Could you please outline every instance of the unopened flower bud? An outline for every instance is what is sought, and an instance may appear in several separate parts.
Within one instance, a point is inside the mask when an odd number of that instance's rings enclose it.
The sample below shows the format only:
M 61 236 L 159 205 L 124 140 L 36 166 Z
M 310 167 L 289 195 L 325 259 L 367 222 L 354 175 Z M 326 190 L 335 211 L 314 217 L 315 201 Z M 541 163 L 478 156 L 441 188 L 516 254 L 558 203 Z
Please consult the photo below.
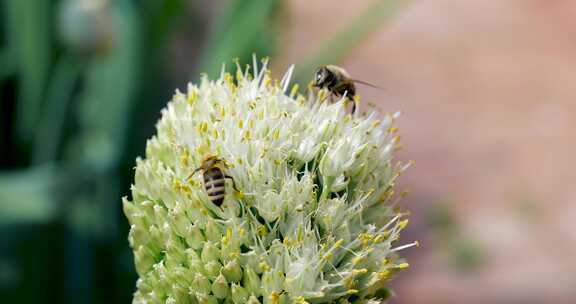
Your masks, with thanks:
M 242 276 L 242 270 L 236 259 L 230 261 L 222 268 L 222 272 L 228 281 L 233 282 L 238 282 L 241 280 Z
M 207 263 L 211 261 L 217 261 L 220 257 L 220 250 L 211 242 L 209 241 L 204 244 L 201 255 L 201 258 L 204 263 Z
M 253 295 L 251 295 L 248 300 L 247 303 L 248 304 L 261 304 L 259 300 Z
M 192 282 L 192 286 L 196 289 L 195 290 L 199 292 L 208 294 L 210 292 L 211 288 L 209 280 L 203 275 L 199 273 L 196 273 Z
M 208 262 L 204 265 L 206 275 L 210 277 L 215 277 L 219 274 L 222 267 L 222 266 L 219 261 L 213 260 Z
M 249 293 L 256 296 L 260 296 L 261 294 L 261 282 L 259 277 L 255 272 L 249 265 L 245 268 L 243 280 L 243 285 Z
M 225 278 L 221 273 L 215 280 L 212 285 L 212 292 L 218 299 L 222 299 L 226 298 L 229 294 L 230 290 L 229 291 L 229 286 Z
M 202 248 L 203 244 L 205 241 L 205 239 L 200 228 L 196 225 L 190 224 L 186 227 L 185 232 L 185 238 L 186 242 L 190 247 L 194 249 L 198 249 Z
M 247 301 L 249 295 L 247 291 L 242 287 L 241 286 L 236 284 L 232 284 L 231 291 L 232 299 L 235 304 L 245 304 Z

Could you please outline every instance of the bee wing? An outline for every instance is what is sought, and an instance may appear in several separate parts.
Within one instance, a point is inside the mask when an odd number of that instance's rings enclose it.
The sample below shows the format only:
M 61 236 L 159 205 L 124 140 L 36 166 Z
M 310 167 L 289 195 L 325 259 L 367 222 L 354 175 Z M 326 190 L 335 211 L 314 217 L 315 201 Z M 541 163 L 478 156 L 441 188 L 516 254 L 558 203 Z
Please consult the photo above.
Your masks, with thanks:
M 357 79 L 350 79 L 352 82 L 361 84 L 365 85 L 382 90 L 384 90 L 385 89 L 381 87 L 365 81 Z

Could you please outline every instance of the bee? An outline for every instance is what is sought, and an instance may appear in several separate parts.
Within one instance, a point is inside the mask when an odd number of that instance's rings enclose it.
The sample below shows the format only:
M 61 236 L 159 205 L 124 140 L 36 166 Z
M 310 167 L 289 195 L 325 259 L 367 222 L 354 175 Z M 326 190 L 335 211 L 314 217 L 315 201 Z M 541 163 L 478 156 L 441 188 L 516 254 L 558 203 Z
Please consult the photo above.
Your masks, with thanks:
M 189 179 L 197 173 L 197 172 L 202 171 L 203 177 L 203 185 L 205 190 L 208 195 L 210 201 L 219 208 L 223 203 L 226 191 L 225 186 L 225 179 L 229 179 L 232 181 L 234 189 L 239 192 L 233 178 L 224 172 L 228 168 L 224 160 L 216 156 L 209 156 L 203 159 L 201 166 L 193 171 L 188 178 Z
M 339 66 L 331 65 L 325 65 L 316 69 L 314 78 L 313 87 L 326 88 L 332 94 L 337 97 L 341 97 L 346 95 L 347 99 L 352 102 L 352 106 L 351 113 L 353 114 L 356 109 L 356 102 L 353 100 L 356 95 L 356 90 L 355 83 L 359 83 L 377 88 L 381 88 L 367 82 L 351 78 L 347 71 Z

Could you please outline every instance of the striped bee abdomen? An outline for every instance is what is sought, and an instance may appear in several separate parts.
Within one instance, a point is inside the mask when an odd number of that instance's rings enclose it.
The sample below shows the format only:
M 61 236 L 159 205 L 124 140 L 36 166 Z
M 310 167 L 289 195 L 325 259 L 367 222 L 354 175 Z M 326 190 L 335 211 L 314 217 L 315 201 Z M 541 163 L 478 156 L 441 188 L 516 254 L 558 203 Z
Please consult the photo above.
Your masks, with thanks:
M 203 175 L 205 189 L 211 202 L 217 206 L 221 206 L 224 200 L 225 192 L 225 178 L 223 173 L 221 169 L 216 167 L 212 167 L 203 172 L 205 173 Z

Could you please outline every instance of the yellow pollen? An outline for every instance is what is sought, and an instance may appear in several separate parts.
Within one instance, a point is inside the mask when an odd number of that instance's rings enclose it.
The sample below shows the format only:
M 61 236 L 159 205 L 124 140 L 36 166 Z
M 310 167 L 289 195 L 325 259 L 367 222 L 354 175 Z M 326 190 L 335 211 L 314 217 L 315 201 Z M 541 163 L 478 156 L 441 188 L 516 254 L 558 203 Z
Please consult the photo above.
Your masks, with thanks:
M 244 193 L 241 191 L 237 191 L 239 192 L 235 192 L 235 195 L 237 199 L 243 199 L 244 197 Z
M 378 276 L 381 280 L 389 278 L 390 272 L 388 270 L 384 270 L 380 272 L 379 271 Z
M 351 276 L 349 276 L 344 279 L 344 286 L 349 289 L 351 289 L 355 286 L 355 282 L 353 277 Z
M 304 97 L 301 95 L 300 94 L 297 98 L 296 102 L 300 105 L 302 105 L 300 106 L 304 105 L 305 101 L 306 101 L 305 97 Z
M 268 88 L 270 86 L 271 82 L 271 80 L 267 77 L 266 77 L 263 79 L 263 83 L 264 87 Z
M 270 302 L 271 301 L 273 303 L 277 303 L 279 302 L 280 294 L 278 292 L 274 291 L 269 295 Z
M 242 119 L 240 119 L 238 123 L 238 127 L 241 129 L 243 129 L 244 123 Z
M 233 80 L 232 75 L 228 72 L 225 73 L 223 78 L 225 82 L 229 85 L 232 85 L 233 84 Z
M 402 221 L 400 221 L 398 225 L 399 229 L 403 229 L 408 225 L 409 221 L 410 220 L 406 219 Z
M 358 236 L 358 237 L 362 242 L 365 247 L 371 241 L 373 237 L 369 234 L 367 233 L 363 233 Z
M 182 189 L 185 193 L 189 194 L 191 193 L 191 189 L 188 185 L 184 185 L 182 188 Z
M 208 128 L 208 124 L 205 122 L 201 122 L 199 125 L 199 131 L 200 133 L 204 133 L 206 132 Z
M 311 92 L 314 88 L 314 82 L 312 79 L 307 85 L 307 90 Z
M 409 267 L 410 266 L 409 263 L 401 263 L 396 266 L 399 269 L 405 269 Z
M 382 243 L 380 242 L 384 241 L 385 237 L 381 234 L 379 235 L 378 235 L 373 239 L 373 243 Z
M 294 84 L 294 85 L 291 90 L 290 94 L 290 98 L 291 97 L 293 98 L 296 94 L 298 92 L 299 86 L 298 84 Z
M 270 267 L 265 261 L 263 261 L 259 263 L 259 267 L 265 272 L 271 271 L 270 270 L 271 268 Z
M 327 91 L 325 90 L 320 90 L 318 94 L 318 100 L 319 98 L 320 102 L 322 102 L 326 99 L 327 95 Z
M 356 106 L 358 106 L 360 102 L 360 100 L 361 100 L 359 95 L 355 95 L 353 98 L 353 101 Z
M 187 149 L 184 149 L 184 150 L 181 155 L 180 159 L 181 163 L 184 167 L 188 167 L 189 165 L 189 153 Z
M 352 273 L 355 275 L 364 274 L 365 274 L 369 271 L 365 268 L 361 268 L 363 269 L 354 269 Z
M 190 105 L 191 105 L 196 101 L 198 96 L 198 92 L 196 88 L 194 88 L 189 94 L 187 99 L 187 103 Z
M 353 265 L 356 265 L 362 262 L 365 258 L 365 256 L 356 256 L 358 257 L 354 257 L 352 260 Z
M 257 230 L 257 231 L 260 236 L 264 236 L 268 234 L 266 227 L 264 226 L 259 226 Z
M 174 183 L 174 188 L 179 191 L 180 190 L 182 189 L 182 185 L 180 181 L 177 179 L 175 179 L 173 185 Z
M 342 245 L 343 241 L 343 239 L 341 239 L 337 241 L 333 246 L 335 249 L 340 247 Z

